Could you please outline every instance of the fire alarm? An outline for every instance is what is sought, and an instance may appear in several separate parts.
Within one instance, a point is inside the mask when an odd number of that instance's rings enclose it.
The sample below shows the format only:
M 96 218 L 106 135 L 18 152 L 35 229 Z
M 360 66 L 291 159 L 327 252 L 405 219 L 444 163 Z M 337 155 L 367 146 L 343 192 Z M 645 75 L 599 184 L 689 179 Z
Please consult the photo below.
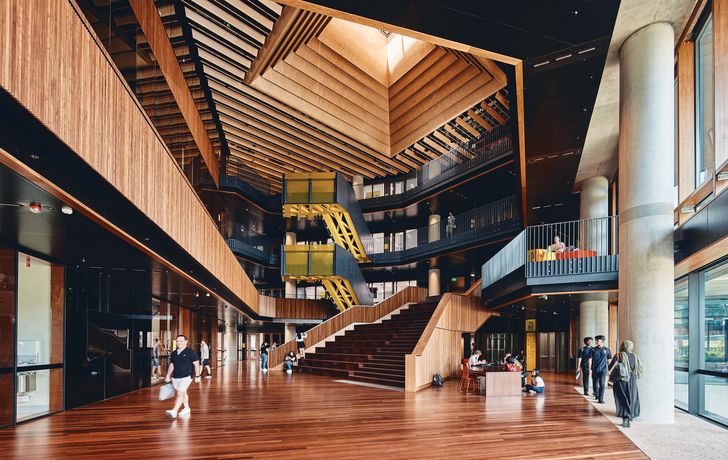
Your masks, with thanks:
M 38 202 L 30 202 L 28 206 L 29 210 L 33 213 L 36 214 L 40 213 L 42 210 L 42 205 Z

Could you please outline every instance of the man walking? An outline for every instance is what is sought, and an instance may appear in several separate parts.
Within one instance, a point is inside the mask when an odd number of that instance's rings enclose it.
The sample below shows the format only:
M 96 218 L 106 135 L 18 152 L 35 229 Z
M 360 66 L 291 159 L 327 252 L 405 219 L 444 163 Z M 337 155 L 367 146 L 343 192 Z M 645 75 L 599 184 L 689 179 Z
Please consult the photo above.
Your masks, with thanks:
M 589 360 L 593 349 L 591 345 L 593 340 L 592 337 L 586 337 L 583 339 L 584 347 L 580 348 L 578 352 L 577 369 L 581 372 L 583 387 L 583 393 L 586 397 L 589 393 L 589 384 L 591 372 L 589 366 Z
M 188 342 L 185 335 L 179 335 L 176 339 L 176 349 L 171 356 L 171 362 L 165 380 L 167 382 L 172 382 L 173 387 L 176 391 L 176 398 L 175 405 L 172 410 L 166 410 L 167 417 L 174 419 L 180 416 L 189 415 L 191 412 L 187 390 L 191 383 L 193 374 L 195 383 L 199 383 L 200 379 L 200 365 L 199 358 L 193 350 L 187 347 Z M 180 411 L 181 406 L 185 407 Z
M 591 371 L 594 390 L 597 403 L 604 404 L 604 394 L 606 385 L 608 370 L 608 364 L 612 357 L 611 352 L 608 348 L 604 346 L 605 336 L 601 335 L 595 336 L 596 343 L 596 347 L 591 350 L 589 361 L 589 367 Z

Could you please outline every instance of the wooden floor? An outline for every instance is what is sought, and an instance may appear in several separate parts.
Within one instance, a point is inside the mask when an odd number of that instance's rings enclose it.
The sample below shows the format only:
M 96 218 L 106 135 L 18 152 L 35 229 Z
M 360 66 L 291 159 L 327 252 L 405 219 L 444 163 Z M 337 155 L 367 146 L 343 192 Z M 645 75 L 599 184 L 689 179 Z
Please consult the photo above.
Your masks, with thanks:
M 83 458 L 106 459 L 171 458 L 257 458 L 336 459 L 495 458 L 647 458 L 621 432 L 576 392 L 570 376 L 544 375 L 548 393 L 542 396 L 488 398 L 458 393 L 457 381 L 447 381 L 444 388 L 424 390 L 414 395 L 396 391 L 339 383 L 328 377 L 276 371 L 263 375 L 253 368 L 242 364 L 227 367 L 213 378 L 191 387 L 192 416 L 174 421 L 165 418 L 164 411 L 172 404 L 156 401 L 157 388 L 147 388 L 128 395 L 44 418 L 0 431 L 0 458 Z

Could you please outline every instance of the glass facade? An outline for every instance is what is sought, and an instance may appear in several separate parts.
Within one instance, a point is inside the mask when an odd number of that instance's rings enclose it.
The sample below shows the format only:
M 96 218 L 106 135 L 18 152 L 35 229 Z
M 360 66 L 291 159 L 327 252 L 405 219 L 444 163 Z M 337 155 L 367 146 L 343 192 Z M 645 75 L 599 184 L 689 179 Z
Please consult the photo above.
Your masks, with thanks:
M 688 407 L 688 377 L 689 355 L 689 313 L 688 280 L 684 279 L 676 283 L 674 299 L 674 338 L 675 394 L 675 405 L 687 411 Z
M 676 282 L 675 293 L 675 405 L 694 414 L 700 415 L 721 423 L 728 425 L 728 356 L 726 356 L 726 344 L 728 340 L 728 260 L 694 273 Z
M 710 176 L 714 169 L 715 153 L 715 139 L 714 70 L 713 21 L 711 15 L 697 35 L 696 44 L 696 138 L 695 163 L 695 179 L 696 187 L 701 186 Z

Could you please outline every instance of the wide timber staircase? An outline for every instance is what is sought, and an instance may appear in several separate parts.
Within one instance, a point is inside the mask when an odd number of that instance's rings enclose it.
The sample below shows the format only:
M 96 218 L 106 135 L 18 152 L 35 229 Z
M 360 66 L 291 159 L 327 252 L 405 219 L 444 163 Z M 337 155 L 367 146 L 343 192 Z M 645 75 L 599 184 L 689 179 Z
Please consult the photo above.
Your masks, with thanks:
M 412 304 L 395 312 L 390 318 L 378 323 L 360 324 L 340 336 L 335 336 L 333 341 L 325 343 L 323 347 L 316 347 L 315 351 L 307 353 L 305 358 L 301 359 L 297 367 L 298 371 L 330 376 L 337 378 L 401 388 L 405 387 L 405 355 L 411 353 L 421 336 L 437 305 L 439 298 L 428 298 L 425 302 Z

